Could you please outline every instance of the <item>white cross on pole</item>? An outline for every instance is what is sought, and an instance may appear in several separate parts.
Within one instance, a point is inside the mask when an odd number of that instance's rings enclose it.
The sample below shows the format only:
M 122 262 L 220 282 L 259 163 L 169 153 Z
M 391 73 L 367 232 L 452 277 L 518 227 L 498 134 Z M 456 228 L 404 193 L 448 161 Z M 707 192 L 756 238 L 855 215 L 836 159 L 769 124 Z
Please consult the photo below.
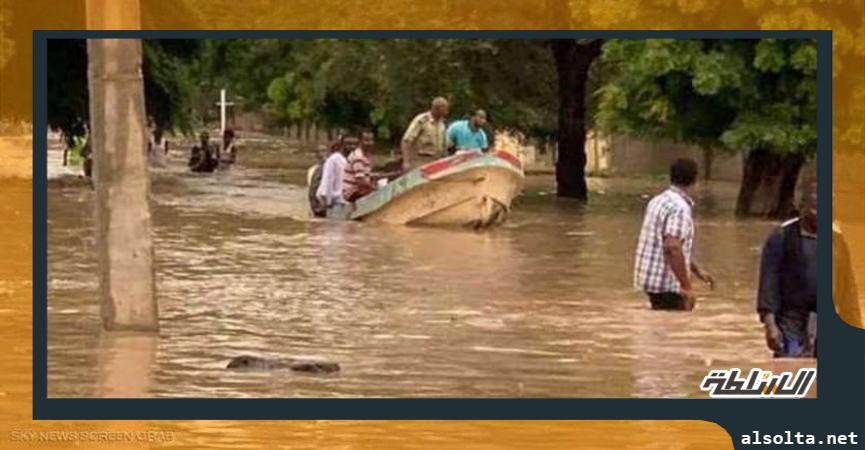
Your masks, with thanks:
M 226 106 L 232 106 L 235 104 L 232 102 L 226 102 L 226 89 L 220 89 L 220 100 L 217 104 L 220 108 L 220 134 L 223 136 L 226 128 Z

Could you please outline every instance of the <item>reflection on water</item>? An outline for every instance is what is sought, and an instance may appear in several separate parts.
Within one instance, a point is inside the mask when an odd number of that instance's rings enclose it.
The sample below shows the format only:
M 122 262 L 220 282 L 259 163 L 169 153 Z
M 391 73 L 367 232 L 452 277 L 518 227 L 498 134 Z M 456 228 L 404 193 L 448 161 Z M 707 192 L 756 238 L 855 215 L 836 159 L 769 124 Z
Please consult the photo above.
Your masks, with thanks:
M 101 334 L 96 351 L 98 355 L 97 364 L 101 372 L 99 385 L 103 387 L 98 393 L 105 397 L 115 397 L 126 398 L 146 396 L 152 381 L 151 373 L 157 349 L 158 337 L 155 333 L 143 333 L 108 332 Z
M 149 341 L 108 340 L 101 334 L 92 224 L 92 191 L 77 185 L 52 183 L 48 192 L 49 396 L 133 395 L 191 397 L 521 396 L 551 397 L 703 396 L 697 386 L 710 367 L 768 367 L 770 362 L 752 303 L 759 248 L 772 223 L 731 219 L 736 186 L 716 183 L 699 189 L 697 256 L 719 281 L 715 292 L 702 292 L 696 312 L 689 314 L 650 311 L 643 296 L 631 289 L 632 255 L 646 198 L 664 186 L 663 180 L 592 180 L 593 203 L 585 208 L 553 197 L 551 176 L 530 177 L 526 194 L 516 200 L 512 217 L 503 227 L 484 232 L 307 220 L 303 165 L 274 164 L 273 154 L 246 152 L 243 166 L 211 177 L 185 173 L 179 155 L 169 170 L 154 174 L 153 199 L 158 292 L 161 316 L 159 337 Z M 278 356 L 315 355 L 338 361 L 344 370 L 337 376 L 312 376 L 281 372 L 230 372 L 223 369 L 228 359 L 241 353 Z M 132 376 L 125 367 L 142 367 L 143 374 Z

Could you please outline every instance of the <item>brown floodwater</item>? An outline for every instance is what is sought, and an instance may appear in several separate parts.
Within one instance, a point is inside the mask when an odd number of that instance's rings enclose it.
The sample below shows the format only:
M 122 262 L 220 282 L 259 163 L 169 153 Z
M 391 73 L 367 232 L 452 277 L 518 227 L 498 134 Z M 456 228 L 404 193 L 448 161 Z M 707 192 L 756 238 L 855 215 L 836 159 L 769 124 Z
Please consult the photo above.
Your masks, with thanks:
M 644 203 L 666 185 L 663 179 L 591 179 L 592 202 L 586 207 L 554 197 L 551 175 L 530 176 L 524 194 L 516 200 L 509 221 L 500 228 L 484 231 L 405 227 L 311 220 L 307 217 L 304 182 L 307 160 L 275 151 L 246 149 L 239 165 L 227 173 L 200 175 L 186 173 L 182 154 L 172 157 L 170 168 L 153 173 L 152 202 L 160 325 L 158 337 L 101 333 L 92 212 L 93 192 L 81 183 L 67 180 L 48 183 L 48 394 L 53 397 L 126 396 L 185 397 L 653 397 L 704 396 L 697 386 L 710 368 L 790 368 L 815 365 L 815 361 L 781 362 L 771 360 L 753 307 L 760 246 L 773 223 L 735 220 L 732 216 L 736 185 L 704 182 L 696 191 L 698 226 L 696 256 L 718 280 L 716 291 L 701 290 L 694 313 L 651 312 L 643 295 L 632 289 L 632 261 Z M 343 372 L 330 376 L 312 376 L 283 371 L 241 372 L 224 370 L 227 360 L 242 353 L 266 356 L 316 356 L 340 362 Z

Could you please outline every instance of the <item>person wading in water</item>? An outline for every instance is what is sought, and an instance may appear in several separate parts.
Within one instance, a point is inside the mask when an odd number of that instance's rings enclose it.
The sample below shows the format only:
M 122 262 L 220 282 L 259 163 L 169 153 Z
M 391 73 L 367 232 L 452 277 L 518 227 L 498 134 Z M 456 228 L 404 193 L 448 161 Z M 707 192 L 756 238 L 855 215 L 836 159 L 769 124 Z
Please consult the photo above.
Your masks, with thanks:
M 223 134 L 223 139 L 219 156 L 219 170 L 228 170 L 236 161 L 237 157 L 236 140 L 237 136 L 235 131 L 227 128 Z
M 325 217 L 326 213 L 326 207 L 319 199 L 316 195 L 322 180 L 322 174 L 324 163 L 332 151 L 326 144 L 320 144 L 317 149 L 317 156 L 318 160 L 314 166 L 310 168 L 307 174 L 308 192 L 308 200 L 310 207 L 310 212 L 313 217 Z
M 695 232 L 693 213 L 694 202 L 690 194 L 697 179 L 698 170 L 695 161 L 688 159 L 678 159 L 670 167 L 670 187 L 650 200 L 647 206 L 641 230 L 635 258 L 634 281 L 635 288 L 647 293 L 652 309 L 663 310 L 692 310 L 696 304 L 691 281 L 691 275 L 713 288 L 714 280 L 712 276 L 701 269 L 692 256 L 692 249 Z
M 757 311 L 765 330 L 766 344 L 776 357 L 816 357 L 817 245 L 817 181 L 812 179 L 804 182 L 800 190 L 799 217 L 785 222 L 771 233 L 764 245 L 761 259 Z
M 210 141 L 208 132 L 204 131 L 200 133 L 200 144 L 193 147 L 188 165 L 193 172 L 212 172 L 218 167 L 218 160 L 215 154 L 216 150 Z

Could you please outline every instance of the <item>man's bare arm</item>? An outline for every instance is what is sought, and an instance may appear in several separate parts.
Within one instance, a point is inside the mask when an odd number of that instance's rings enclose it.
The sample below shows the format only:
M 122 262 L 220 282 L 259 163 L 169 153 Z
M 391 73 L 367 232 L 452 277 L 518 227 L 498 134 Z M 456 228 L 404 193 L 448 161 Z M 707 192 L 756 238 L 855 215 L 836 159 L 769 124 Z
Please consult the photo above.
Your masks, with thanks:
M 663 242 L 663 247 L 665 260 L 670 267 L 680 284 L 683 290 L 690 293 L 692 290 L 688 269 L 685 259 L 680 238 L 669 236 L 665 236 Z
M 402 167 L 404 171 L 409 169 L 412 161 L 413 146 L 410 142 L 406 140 L 402 140 L 401 143 L 402 163 Z

